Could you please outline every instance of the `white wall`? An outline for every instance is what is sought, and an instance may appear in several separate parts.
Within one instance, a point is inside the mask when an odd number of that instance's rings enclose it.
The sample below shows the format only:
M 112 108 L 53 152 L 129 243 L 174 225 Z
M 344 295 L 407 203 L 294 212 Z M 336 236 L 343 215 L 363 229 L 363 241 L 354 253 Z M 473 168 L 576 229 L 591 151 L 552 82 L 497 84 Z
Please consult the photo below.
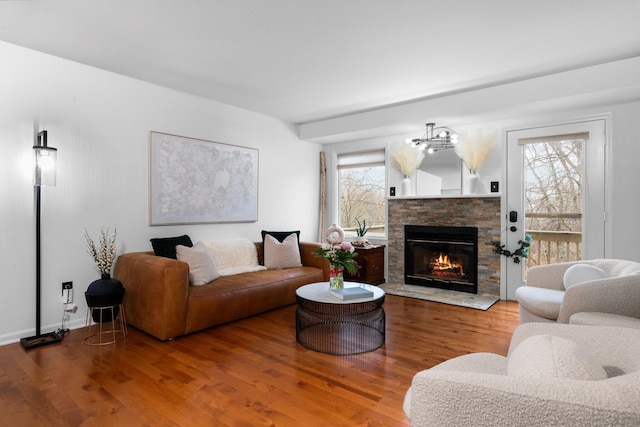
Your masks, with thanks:
M 639 219 L 640 201 L 638 186 L 640 182 L 640 102 L 617 105 L 611 108 L 612 117 L 609 153 L 611 158 L 608 163 L 611 180 L 608 186 L 610 194 L 610 207 L 608 211 L 608 222 L 611 228 L 610 239 L 606 243 L 610 250 L 608 257 L 613 258 L 628 259 L 640 262 L 640 246 L 638 242 L 640 235 L 640 223 Z
M 195 241 L 237 237 L 259 240 L 261 229 L 300 229 L 302 240 L 316 240 L 319 214 L 319 145 L 298 139 L 292 126 L 272 118 L 0 42 L 0 55 L 3 59 L 0 76 L 0 233 L 5 241 L 0 247 L 0 343 L 12 342 L 35 332 L 35 242 L 32 173 L 32 148 L 35 132 L 48 129 L 49 145 L 58 149 L 58 181 L 56 187 L 43 187 L 42 196 L 42 289 L 42 331 L 47 332 L 60 327 L 62 315 L 61 281 L 73 281 L 78 312 L 71 317 L 71 328 L 84 326 L 86 307 L 83 294 L 90 282 L 98 278 L 99 273 L 86 252 L 84 228 L 96 239 L 101 227 L 117 227 L 117 253 L 150 249 L 149 238 L 187 234 Z M 259 221 L 255 223 L 184 225 L 154 227 L 148 226 L 148 135 L 151 130 L 245 146 L 259 149 Z

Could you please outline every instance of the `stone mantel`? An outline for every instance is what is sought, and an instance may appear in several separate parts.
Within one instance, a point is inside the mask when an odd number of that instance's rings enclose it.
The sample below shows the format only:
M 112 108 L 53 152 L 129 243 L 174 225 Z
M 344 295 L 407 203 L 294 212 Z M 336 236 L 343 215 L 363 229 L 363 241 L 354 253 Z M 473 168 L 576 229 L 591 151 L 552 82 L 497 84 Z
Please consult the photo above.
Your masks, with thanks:
M 388 283 L 404 283 L 404 225 L 418 225 L 472 227 L 478 227 L 478 293 L 500 297 L 500 259 L 498 254 L 494 254 L 492 241 L 500 241 L 501 211 L 501 199 L 498 193 L 477 195 L 431 196 L 387 197 L 388 209 Z
M 462 198 L 466 199 L 481 198 L 500 198 L 502 194 L 498 193 L 489 193 L 487 194 L 468 194 L 446 195 L 430 195 L 408 196 L 389 196 L 385 198 L 388 200 L 402 200 L 425 199 L 457 199 Z

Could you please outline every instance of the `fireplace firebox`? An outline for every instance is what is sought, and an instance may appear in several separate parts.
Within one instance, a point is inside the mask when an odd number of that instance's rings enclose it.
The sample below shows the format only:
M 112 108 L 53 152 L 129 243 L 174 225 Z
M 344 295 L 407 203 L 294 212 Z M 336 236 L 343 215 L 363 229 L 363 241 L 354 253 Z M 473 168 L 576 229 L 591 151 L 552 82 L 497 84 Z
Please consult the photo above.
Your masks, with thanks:
M 478 227 L 468 227 L 425 226 L 405 225 L 405 283 L 409 284 L 467 292 L 476 294 L 478 289 L 478 251 L 477 247 L 478 235 Z

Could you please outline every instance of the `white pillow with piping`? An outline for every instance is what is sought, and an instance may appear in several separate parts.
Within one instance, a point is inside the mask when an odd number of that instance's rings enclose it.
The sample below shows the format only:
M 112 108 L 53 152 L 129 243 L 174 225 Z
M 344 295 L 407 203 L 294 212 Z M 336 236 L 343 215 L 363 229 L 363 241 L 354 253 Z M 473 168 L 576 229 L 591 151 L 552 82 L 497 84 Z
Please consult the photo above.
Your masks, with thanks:
M 578 264 L 574 264 L 567 269 L 563 277 L 563 282 L 565 289 L 569 289 L 570 287 L 580 283 L 607 278 L 608 276 L 606 272 L 600 268 L 590 264 L 582 263 Z

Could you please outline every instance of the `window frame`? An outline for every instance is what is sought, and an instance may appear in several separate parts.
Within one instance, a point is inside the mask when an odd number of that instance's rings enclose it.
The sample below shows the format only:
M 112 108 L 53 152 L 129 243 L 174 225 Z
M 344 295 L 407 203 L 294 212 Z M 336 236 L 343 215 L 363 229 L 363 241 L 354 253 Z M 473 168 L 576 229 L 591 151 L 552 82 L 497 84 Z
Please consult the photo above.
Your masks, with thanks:
M 334 171 L 335 173 L 336 190 L 334 198 L 336 219 L 334 222 L 342 227 L 341 222 L 342 215 L 341 208 L 342 205 L 341 200 L 342 199 L 340 170 L 345 169 L 363 168 L 376 166 L 377 167 L 382 166 L 384 169 L 383 197 L 384 201 L 384 217 L 383 219 L 384 229 L 383 233 L 369 231 L 366 236 L 374 240 L 383 240 L 387 238 L 387 234 L 388 228 L 386 190 L 388 179 L 387 150 L 386 146 L 376 148 L 368 147 L 363 149 L 346 151 L 336 154 Z M 345 236 L 352 238 L 358 235 L 353 231 L 345 231 Z

